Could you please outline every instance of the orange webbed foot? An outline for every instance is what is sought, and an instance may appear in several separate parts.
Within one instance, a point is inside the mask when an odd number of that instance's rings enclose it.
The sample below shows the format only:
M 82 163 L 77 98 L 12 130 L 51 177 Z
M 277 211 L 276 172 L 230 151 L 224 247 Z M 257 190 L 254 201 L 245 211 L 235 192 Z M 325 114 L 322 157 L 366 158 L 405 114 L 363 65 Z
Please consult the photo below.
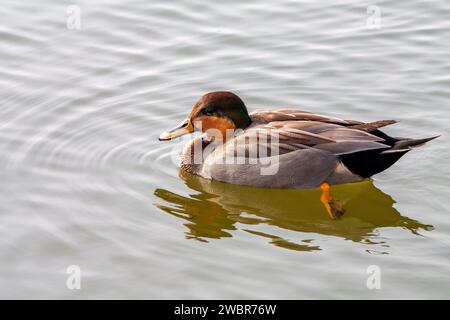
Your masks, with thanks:
M 322 192 L 320 199 L 320 200 L 324 206 L 327 212 L 331 219 L 338 219 L 345 213 L 345 209 L 339 201 L 334 199 L 333 198 L 330 191 L 330 186 L 328 183 L 324 183 L 320 185 Z

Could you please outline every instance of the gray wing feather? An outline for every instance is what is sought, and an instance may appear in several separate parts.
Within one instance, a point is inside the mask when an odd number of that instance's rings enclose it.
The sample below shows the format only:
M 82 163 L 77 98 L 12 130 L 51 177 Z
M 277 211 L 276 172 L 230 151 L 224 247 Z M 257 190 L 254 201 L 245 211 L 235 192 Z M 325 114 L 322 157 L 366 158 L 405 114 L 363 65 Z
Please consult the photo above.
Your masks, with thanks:
M 391 147 L 378 142 L 370 141 L 339 141 L 341 142 L 323 144 L 317 145 L 314 148 L 326 151 L 331 153 L 335 155 L 341 155 L 354 153 L 364 151 L 379 149 L 387 149 Z
M 355 129 L 344 128 L 334 128 L 330 130 L 325 131 L 320 134 L 321 136 L 330 138 L 338 142 L 341 141 L 384 141 L 384 139 L 371 134 L 364 131 L 355 130 Z

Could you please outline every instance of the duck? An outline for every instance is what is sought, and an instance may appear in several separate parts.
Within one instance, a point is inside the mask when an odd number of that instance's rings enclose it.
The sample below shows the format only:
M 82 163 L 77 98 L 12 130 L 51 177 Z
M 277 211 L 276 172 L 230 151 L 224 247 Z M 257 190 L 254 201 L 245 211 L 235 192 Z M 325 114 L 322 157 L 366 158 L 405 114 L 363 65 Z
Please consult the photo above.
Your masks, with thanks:
M 240 96 L 228 91 L 217 91 L 204 94 L 194 105 L 187 118 L 174 128 L 159 135 L 159 141 L 166 141 L 199 131 L 203 133 L 193 137 L 181 151 L 180 162 L 181 170 L 211 180 L 240 185 L 267 188 L 294 189 L 322 188 L 326 200 L 331 203 L 329 192 L 330 185 L 364 181 L 389 168 L 408 152 L 438 137 L 434 136 L 425 138 L 402 138 L 390 136 L 379 129 L 396 123 L 396 120 L 381 120 L 370 122 L 342 119 L 292 108 L 264 109 L 248 112 L 247 108 Z M 231 156 L 236 161 L 228 161 Z

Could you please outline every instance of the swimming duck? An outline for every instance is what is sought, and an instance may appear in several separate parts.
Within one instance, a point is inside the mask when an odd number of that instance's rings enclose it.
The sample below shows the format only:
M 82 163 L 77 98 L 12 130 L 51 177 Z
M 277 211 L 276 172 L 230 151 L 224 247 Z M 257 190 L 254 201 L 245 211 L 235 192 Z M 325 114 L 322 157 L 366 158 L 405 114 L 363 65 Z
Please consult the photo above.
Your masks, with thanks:
M 295 109 L 283 109 L 259 110 L 249 113 L 243 101 L 235 93 L 221 91 L 207 93 L 199 99 L 186 119 L 178 127 L 163 133 L 158 139 L 162 141 L 170 140 L 195 131 L 203 131 L 203 135 L 193 138 L 184 148 L 181 154 L 181 169 L 208 179 L 235 184 L 261 187 L 298 189 L 321 187 L 326 195 L 329 191 L 329 185 L 362 181 L 388 168 L 413 148 L 421 145 L 437 137 L 417 139 L 391 137 L 378 129 L 394 124 L 396 120 L 384 120 L 367 123 L 353 120 L 345 120 Z M 231 155 L 243 161 L 223 161 L 225 157 Z M 264 172 L 268 164 L 276 164 L 275 170 Z M 201 161 L 196 161 L 198 148 L 203 152 Z M 252 148 L 256 149 L 257 153 L 251 153 Z M 265 137 L 260 135 L 265 132 Z

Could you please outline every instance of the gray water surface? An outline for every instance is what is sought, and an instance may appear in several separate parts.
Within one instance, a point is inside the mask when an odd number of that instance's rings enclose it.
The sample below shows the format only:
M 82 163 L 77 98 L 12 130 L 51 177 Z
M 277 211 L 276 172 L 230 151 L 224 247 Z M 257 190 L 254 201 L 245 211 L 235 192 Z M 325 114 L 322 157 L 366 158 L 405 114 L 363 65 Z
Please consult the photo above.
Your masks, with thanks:
M 204 0 L 148 1 L 50 1 L 3 0 L 0 9 L 0 242 L 0 298 L 270 298 L 370 298 L 450 298 L 450 237 L 448 128 L 450 120 L 450 3 L 446 1 L 376 1 L 381 13 L 379 24 L 372 25 L 373 12 L 366 1 L 244 1 L 213 2 Z M 250 108 L 293 107 L 323 114 L 365 121 L 396 118 L 400 123 L 385 130 L 394 136 L 423 137 L 441 134 L 441 138 L 408 154 L 393 167 L 368 182 L 331 188 L 347 211 L 341 220 L 331 220 L 319 200 L 319 190 L 263 190 L 204 181 L 179 173 L 175 159 L 181 143 L 157 141 L 160 133 L 181 121 L 201 94 L 215 90 L 235 91 Z M 66 285 L 68 266 L 81 267 L 81 290 L 69 290 Z M 367 289 L 367 268 L 374 264 L 381 272 L 381 289 Z M 80 30 L 72 21 L 66 10 L 70 4 L 82 9 Z

